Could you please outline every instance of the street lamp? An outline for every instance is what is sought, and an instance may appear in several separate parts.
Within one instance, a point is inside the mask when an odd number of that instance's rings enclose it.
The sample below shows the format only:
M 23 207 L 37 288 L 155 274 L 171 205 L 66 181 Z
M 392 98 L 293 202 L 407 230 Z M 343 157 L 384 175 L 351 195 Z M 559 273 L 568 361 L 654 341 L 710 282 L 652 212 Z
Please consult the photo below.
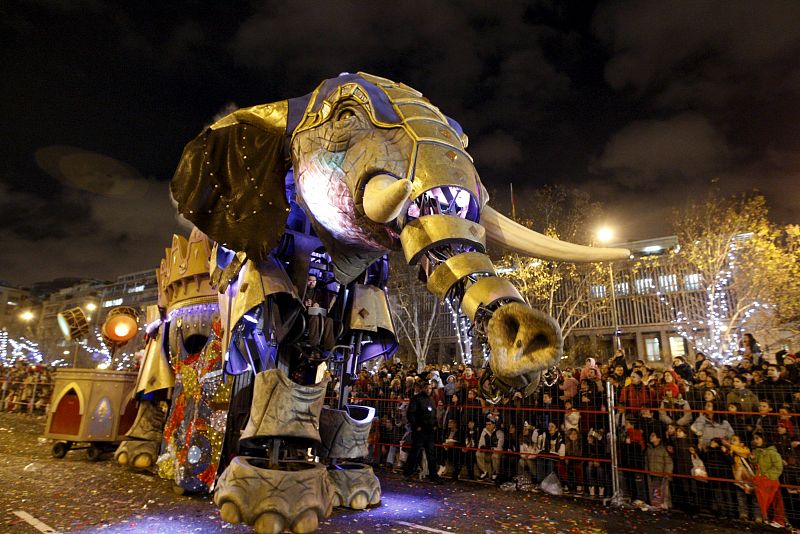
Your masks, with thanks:
M 613 268 L 613 263 L 609 261 L 609 272 L 611 289 L 612 311 L 612 315 L 614 326 L 614 334 L 616 349 L 620 350 L 622 349 L 621 338 L 619 330 L 618 318 L 616 302 L 616 295 Z M 608 244 L 614 239 L 614 231 L 609 227 L 602 227 L 598 229 L 596 236 L 601 243 Z
M 19 318 L 26 323 L 29 323 L 34 319 L 35 315 L 30 310 L 26 310 L 20 314 Z

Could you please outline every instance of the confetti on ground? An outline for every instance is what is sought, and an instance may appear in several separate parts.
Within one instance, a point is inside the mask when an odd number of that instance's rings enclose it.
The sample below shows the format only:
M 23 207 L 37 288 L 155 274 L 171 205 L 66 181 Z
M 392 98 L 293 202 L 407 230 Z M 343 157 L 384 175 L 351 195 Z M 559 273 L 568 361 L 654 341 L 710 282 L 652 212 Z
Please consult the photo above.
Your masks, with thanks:
M 199 532 L 253 533 L 249 526 L 224 524 L 209 496 L 179 496 L 173 493 L 170 483 L 149 474 L 126 471 L 111 460 L 88 462 L 83 451 L 71 452 L 63 459 L 53 459 L 50 453 L 51 443 L 40 440 L 45 418 L 0 413 L 0 431 L 0 526 L 0 532 L 31 532 L 31 527 L 12 512 L 25 509 L 38 520 L 60 532 L 88 534 L 97 532 L 185 534 Z M 420 534 L 419 526 L 455 534 L 490 533 L 534 533 L 671 532 L 713 533 L 758 531 L 755 526 L 726 522 L 710 516 L 690 517 L 679 513 L 659 514 L 603 507 L 601 502 L 567 497 L 553 497 L 538 493 L 503 491 L 487 483 L 451 482 L 438 486 L 419 481 L 407 482 L 399 475 L 383 470 L 377 470 L 383 489 L 383 501 L 379 507 L 361 512 L 339 509 L 320 525 L 320 532 L 350 534 L 365 532 Z M 33 463 L 38 469 L 24 469 Z

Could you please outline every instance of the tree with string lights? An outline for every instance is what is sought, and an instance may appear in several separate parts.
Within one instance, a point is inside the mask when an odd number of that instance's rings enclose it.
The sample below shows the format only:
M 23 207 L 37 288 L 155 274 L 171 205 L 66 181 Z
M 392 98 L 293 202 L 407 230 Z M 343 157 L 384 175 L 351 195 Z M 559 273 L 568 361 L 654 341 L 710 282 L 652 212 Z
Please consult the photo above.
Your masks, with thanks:
M 740 340 L 745 330 L 766 337 L 775 329 L 791 325 L 796 332 L 800 293 L 799 232 L 796 226 L 783 227 L 770 222 L 765 198 L 760 195 L 722 197 L 712 194 L 706 200 L 693 202 L 684 209 L 675 211 L 674 225 L 680 248 L 678 254 L 701 278 L 705 293 L 702 314 L 690 314 L 674 306 L 663 293 L 658 293 L 662 303 L 674 312 L 674 322 L 677 332 L 710 358 L 721 363 L 731 362 L 738 357 Z

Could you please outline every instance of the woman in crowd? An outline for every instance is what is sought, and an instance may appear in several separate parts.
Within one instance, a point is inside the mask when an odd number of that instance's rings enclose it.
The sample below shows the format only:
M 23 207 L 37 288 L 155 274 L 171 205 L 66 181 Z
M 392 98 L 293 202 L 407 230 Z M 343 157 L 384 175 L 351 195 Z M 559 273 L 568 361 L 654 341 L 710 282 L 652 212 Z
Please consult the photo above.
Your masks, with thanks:
M 720 421 L 718 417 L 714 412 L 714 404 L 711 402 L 707 402 L 702 413 L 697 418 L 690 428 L 698 438 L 698 442 L 700 450 L 705 450 L 712 439 L 717 438 L 728 440 L 733 435 L 733 431 L 729 423 L 724 420 Z
M 659 418 L 664 425 L 675 424 L 679 426 L 688 426 L 692 421 L 692 414 L 690 410 L 689 403 L 680 397 L 673 397 L 671 389 L 667 389 L 660 405 Z

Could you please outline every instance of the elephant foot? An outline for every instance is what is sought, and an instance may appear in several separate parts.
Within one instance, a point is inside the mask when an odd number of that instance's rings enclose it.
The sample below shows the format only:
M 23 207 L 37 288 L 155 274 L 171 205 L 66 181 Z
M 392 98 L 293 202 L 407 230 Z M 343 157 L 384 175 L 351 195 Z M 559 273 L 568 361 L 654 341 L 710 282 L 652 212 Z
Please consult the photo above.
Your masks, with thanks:
M 334 493 L 333 502 L 335 506 L 342 506 L 357 510 L 380 504 L 381 498 L 381 491 L 380 484 L 370 465 L 354 463 L 346 463 L 330 467 L 328 471 L 328 476 L 332 484 Z
M 333 493 L 324 465 L 302 461 L 281 461 L 275 469 L 270 469 L 267 460 L 240 456 L 234 459 L 219 479 L 213 500 L 220 508 L 220 516 L 225 522 L 251 524 L 258 533 L 278 533 L 288 529 L 297 534 L 314 532 L 322 521 L 331 513 Z
M 157 455 L 159 443 L 155 441 L 128 440 L 121 443 L 115 453 L 115 459 L 120 465 L 136 469 L 149 469 L 154 463 Z

